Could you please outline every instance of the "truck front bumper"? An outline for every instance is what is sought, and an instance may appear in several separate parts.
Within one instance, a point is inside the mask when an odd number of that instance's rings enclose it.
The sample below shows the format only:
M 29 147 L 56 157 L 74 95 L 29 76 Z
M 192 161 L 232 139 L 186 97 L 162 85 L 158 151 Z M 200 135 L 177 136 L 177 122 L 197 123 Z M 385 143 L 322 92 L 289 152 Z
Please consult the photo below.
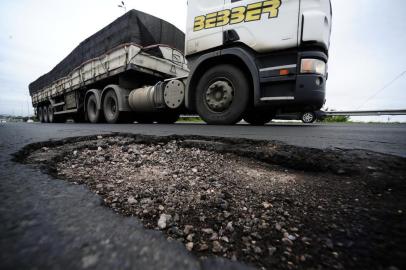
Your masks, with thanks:
M 327 56 L 320 52 L 301 52 L 294 55 L 290 58 L 286 56 L 287 62 L 278 62 L 284 65 L 272 66 L 273 58 L 266 58 L 267 66 L 263 60 L 259 68 L 259 79 L 260 91 L 255 97 L 255 105 L 258 107 L 269 107 L 273 109 L 279 109 L 295 111 L 312 110 L 318 110 L 324 105 L 326 96 L 327 66 Z
M 314 110 L 318 110 L 323 106 L 325 102 L 326 92 L 326 85 L 327 77 L 319 75 L 311 74 L 304 74 L 302 75 L 297 75 L 296 80 L 296 87 L 294 92 L 295 102 L 298 104 L 306 105 L 307 104 L 313 107 Z
M 257 106 L 279 108 L 281 107 L 293 110 L 317 110 L 324 106 L 326 94 L 326 76 L 314 74 L 301 74 L 286 78 L 274 78 L 262 81 L 261 86 L 261 95 L 257 102 Z

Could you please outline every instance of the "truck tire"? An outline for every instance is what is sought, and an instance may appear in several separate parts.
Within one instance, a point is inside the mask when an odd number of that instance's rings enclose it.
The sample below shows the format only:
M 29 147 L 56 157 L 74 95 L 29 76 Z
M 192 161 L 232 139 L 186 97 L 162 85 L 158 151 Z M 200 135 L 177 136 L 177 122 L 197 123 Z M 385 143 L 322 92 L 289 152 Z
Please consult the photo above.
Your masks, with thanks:
M 52 106 L 50 104 L 48 107 L 47 105 L 47 110 L 48 122 L 51 123 L 55 123 L 54 110 Z
M 126 120 L 123 113 L 119 111 L 119 107 L 118 98 L 115 92 L 111 90 L 106 93 L 106 94 L 103 100 L 103 110 L 105 119 L 108 123 L 112 124 L 124 121 Z
M 44 106 L 43 108 L 42 106 L 43 119 L 43 123 L 47 123 L 49 122 L 48 113 L 48 106 Z
M 52 106 L 48 106 L 47 110 L 49 123 L 64 123 L 66 120 L 65 116 L 59 115 L 55 115 L 55 111 L 53 107 Z
M 271 121 L 273 116 L 273 115 L 268 112 L 256 111 L 249 111 L 245 113 L 243 119 L 248 123 L 255 126 L 262 126 Z
M 209 124 L 214 124 L 231 125 L 240 121 L 247 106 L 249 99 L 249 91 L 250 89 L 248 81 L 243 72 L 235 66 L 227 64 L 222 64 L 209 69 L 201 78 L 197 85 L 196 94 L 196 110 L 203 120 Z
M 97 123 L 101 122 L 101 111 L 97 109 L 97 100 L 95 95 L 93 93 L 87 100 L 86 104 L 86 108 L 87 118 L 88 119 L 90 123 Z
M 168 112 L 164 113 L 161 113 L 157 115 L 156 119 L 157 123 L 162 124 L 172 124 L 178 121 L 180 115 L 178 114 L 180 113 L 173 113 Z
M 301 121 L 304 123 L 312 123 L 316 121 L 317 119 L 316 114 L 314 112 L 308 111 L 309 112 L 305 112 L 301 114 Z
M 44 120 L 42 107 L 37 107 L 37 114 L 39 122 L 43 123 Z

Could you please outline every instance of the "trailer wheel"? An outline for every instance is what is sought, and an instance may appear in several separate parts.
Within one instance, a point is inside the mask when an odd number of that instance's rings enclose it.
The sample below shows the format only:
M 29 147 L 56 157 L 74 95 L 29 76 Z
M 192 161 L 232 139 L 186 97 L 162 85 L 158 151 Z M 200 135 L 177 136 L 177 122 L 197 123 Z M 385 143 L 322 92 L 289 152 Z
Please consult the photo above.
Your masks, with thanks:
M 305 112 L 301 114 L 301 121 L 304 123 L 311 123 L 315 122 L 317 118 L 315 113 L 308 111 L 310 112 Z
M 45 106 L 43 108 L 42 106 L 43 121 L 43 123 L 47 123 L 49 122 L 48 113 L 48 108 L 49 107 Z
M 55 123 L 54 110 L 52 106 L 50 105 L 49 105 L 46 110 L 47 111 L 48 121 L 50 123 Z
M 41 124 L 44 120 L 43 116 L 43 112 L 42 107 L 37 107 L 37 114 L 39 122 L 41 122 Z
M 249 98 L 249 84 L 243 72 L 239 69 L 232 65 L 226 64 L 222 64 L 214 67 L 208 70 L 202 77 L 197 85 L 196 110 L 203 120 L 209 124 L 218 124 L 229 125 L 234 124 L 240 121 L 247 106 Z
M 180 115 L 178 114 L 180 113 L 173 113 L 165 112 L 167 113 L 162 113 L 157 115 L 156 119 L 158 123 L 163 124 L 172 124 L 178 121 Z
M 248 123 L 255 126 L 262 126 L 271 121 L 272 120 L 272 116 L 269 112 L 255 111 L 249 111 L 245 113 L 243 119 Z
M 93 93 L 87 100 L 86 107 L 87 119 L 88 119 L 90 123 L 99 123 L 101 120 L 101 111 L 97 109 L 97 100 L 95 95 Z
M 104 116 L 107 122 L 111 124 L 117 123 L 122 120 L 123 116 L 123 113 L 120 113 L 119 108 L 118 98 L 115 92 L 110 90 L 111 91 L 108 91 L 104 98 L 103 103 L 103 108 Z

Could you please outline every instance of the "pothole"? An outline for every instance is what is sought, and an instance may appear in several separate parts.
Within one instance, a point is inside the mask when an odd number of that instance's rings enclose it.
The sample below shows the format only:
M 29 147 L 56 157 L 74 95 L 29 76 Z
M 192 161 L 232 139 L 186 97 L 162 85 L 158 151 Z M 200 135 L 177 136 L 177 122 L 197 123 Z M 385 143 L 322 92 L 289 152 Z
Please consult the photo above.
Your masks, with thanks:
M 405 250 L 402 244 L 406 240 L 403 213 L 405 205 L 404 159 L 389 157 L 371 153 L 357 152 L 346 159 L 339 150 L 319 152 L 309 149 L 292 148 L 267 142 L 255 143 L 242 140 L 227 140 L 219 141 L 173 137 L 162 139 L 156 137 L 100 136 L 67 141 L 36 145 L 25 150 L 24 161 L 33 164 L 43 164 L 48 171 L 58 178 L 79 184 L 83 184 L 103 198 L 105 205 L 124 215 L 135 216 L 142 220 L 146 228 L 160 230 L 170 239 L 182 242 L 188 250 L 200 257 L 219 256 L 241 261 L 265 269 L 325 268 L 330 269 L 364 268 L 375 269 L 400 266 Z M 349 165 L 357 159 L 358 164 Z

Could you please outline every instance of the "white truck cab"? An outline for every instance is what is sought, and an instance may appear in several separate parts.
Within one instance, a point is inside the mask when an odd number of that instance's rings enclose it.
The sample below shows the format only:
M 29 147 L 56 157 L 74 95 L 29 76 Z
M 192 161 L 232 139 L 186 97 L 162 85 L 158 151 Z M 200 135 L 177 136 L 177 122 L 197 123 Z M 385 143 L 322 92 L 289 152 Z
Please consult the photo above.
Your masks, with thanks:
M 325 88 L 327 77 L 327 65 L 332 21 L 331 0 L 189 0 L 185 48 L 185 54 L 191 70 L 186 91 L 186 106 L 192 110 L 196 110 L 208 123 L 228 123 L 240 118 L 231 116 L 241 115 L 247 122 L 258 124 L 268 121 L 277 110 L 293 110 L 300 111 L 320 109 L 325 101 Z M 234 73 L 234 68 L 240 71 L 240 75 L 245 76 L 249 93 L 240 95 L 239 99 L 248 97 L 246 107 L 237 109 L 232 114 L 228 111 L 236 100 L 239 86 L 229 78 L 219 80 L 220 83 L 198 83 L 209 78 L 203 77 L 211 69 L 215 69 L 218 64 Z M 227 77 L 224 73 L 217 75 Z
M 222 1 L 212 0 L 201 1 L 197 0 L 189 0 L 186 39 L 186 56 L 224 45 L 223 44 L 223 32 L 235 30 L 238 34 L 239 41 L 257 52 L 267 52 L 295 47 L 305 42 L 317 42 L 328 49 L 330 40 L 331 18 L 330 0 L 270 0 L 266 1 L 250 0 L 226 0 Z

